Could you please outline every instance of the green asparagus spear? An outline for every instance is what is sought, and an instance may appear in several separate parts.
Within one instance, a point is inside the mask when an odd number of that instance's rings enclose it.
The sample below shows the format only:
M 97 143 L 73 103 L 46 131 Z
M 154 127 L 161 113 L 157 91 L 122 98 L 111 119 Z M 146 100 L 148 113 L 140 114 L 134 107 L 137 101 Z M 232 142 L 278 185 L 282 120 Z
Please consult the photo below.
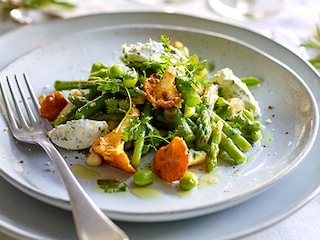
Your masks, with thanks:
M 147 128 L 145 124 L 144 123 L 141 127 L 142 129 L 140 134 L 141 136 L 135 141 L 134 145 L 134 149 L 131 161 L 132 166 L 136 168 L 139 166 L 142 154 L 145 141 L 146 131 L 147 133 Z M 152 105 L 148 102 L 146 102 L 144 107 L 141 119 L 142 122 L 149 121 L 147 120 L 150 116 L 151 108 Z
M 129 79 L 125 79 L 124 81 L 119 79 L 105 79 L 97 78 L 94 80 L 74 80 L 70 81 L 56 80 L 54 86 L 55 89 L 61 91 L 65 90 L 80 89 L 94 89 L 101 92 L 109 92 L 114 94 L 119 93 L 124 96 L 127 96 L 127 93 L 125 89 L 126 88 L 128 84 L 132 84 L 132 81 Z M 134 86 L 131 86 L 127 88 L 129 92 L 132 97 L 137 96 L 144 96 L 145 94 L 143 90 L 138 87 Z
M 70 107 L 67 111 L 63 112 L 61 112 L 53 122 L 50 123 L 55 127 L 66 122 L 70 119 L 74 117 L 74 115 L 78 108 L 78 107 L 74 105 Z
M 237 104 L 232 105 L 228 101 L 221 97 L 217 101 L 215 105 L 216 118 L 223 120 L 225 125 L 224 127 L 224 131 L 228 136 L 232 138 L 234 142 L 238 145 L 242 151 L 247 151 L 251 148 L 250 144 L 252 144 L 260 138 L 261 134 L 260 132 L 261 128 L 261 125 L 258 120 L 257 122 L 252 112 Z
M 107 121 L 111 120 L 116 121 L 120 121 L 125 115 L 123 112 L 122 114 L 120 113 L 116 114 L 104 113 L 99 112 L 95 114 L 90 116 L 90 119 L 94 120 L 103 121 Z
M 93 88 L 96 89 L 99 83 L 103 83 L 105 81 L 103 80 L 97 80 L 93 81 L 83 80 L 76 80 L 68 81 L 60 80 L 56 80 L 54 84 L 54 86 L 55 90 L 59 90 L 60 91 L 64 90 L 81 89 Z
M 232 139 L 232 140 L 240 149 L 240 150 L 245 152 L 251 149 L 252 147 L 252 146 L 241 134 L 240 130 L 232 128 L 230 125 L 219 116 L 215 113 L 213 113 L 215 117 L 215 121 L 219 121 L 223 122 L 223 131 L 228 137 Z
M 82 107 L 84 105 L 88 102 L 88 99 L 83 96 L 70 96 L 69 95 L 68 100 L 78 107 Z
M 101 63 L 97 62 L 95 63 L 93 63 L 91 69 L 90 76 L 89 74 L 89 79 L 97 77 L 101 78 L 105 78 L 108 77 L 108 71 L 109 67 Z
M 190 117 L 194 114 L 195 110 L 195 107 L 201 102 L 201 98 L 194 88 L 192 86 L 192 82 L 190 81 L 184 81 L 183 79 L 179 78 L 176 79 L 177 83 L 176 84 L 178 89 L 182 96 L 185 102 L 185 107 L 184 116 L 186 117 Z
M 197 119 L 196 121 L 197 125 L 195 129 L 196 139 L 195 143 L 198 148 L 205 151 L 207 154 L 207 168 L 208 172 L 211 172 L 217 164 L 217 157 L 219 153 L 219 146 L 221 139 L 222 129 L 222 125 L 220 122 L 216 122 L 214 116 L 213 107 L 215 102 L 218 97 L 217 93 L 218 93 L 216 85 L 212 85 L 207 88 L 203 95 L 201 99 L 201 103 L 197 106 Z
M 221 141 L 220 146 L 221 150 L 225 151 L 236 163 L 237 164 L 241 164 L 246 160 L 246 156 L 244 154 L 235 144 L 232 139 L 227 136 L 226 134 L 222 133 Z
M 193 142 L 196 138 L 196 137 L 187 121 L 185 116 L 183 114 L 179 109 L 176 109 L 175 113 L 173 116 L 173 124 L 175 128 L 174 133 L 174 135 L 180 136 L 184 139 L 187 144 Z
M 91 101 L 88 101 L 85 105 L 81 107 L 76 111 L 75 116 L 76 119 L 87 118 L 91 116 L 101 110 L 105 107 L 105 101 L 106 99 L 111 97 L 112 96 L 110 93 L 106 93 L 101 95 L 95 99 Z
M 202 109 L 201 110 L 197 119 L 196 136 L 196 145 L 198 149 L 204 150 L 207 154 L 207 168 L 208 172 L 211 172 L 217 164 L 217 157 L 219 153 L 219 145 L 221 140 L 222 128 L 223 124 L 220 121 L 215 123 L 213 115 L 212 108 L 203 103 L 198 107 Z

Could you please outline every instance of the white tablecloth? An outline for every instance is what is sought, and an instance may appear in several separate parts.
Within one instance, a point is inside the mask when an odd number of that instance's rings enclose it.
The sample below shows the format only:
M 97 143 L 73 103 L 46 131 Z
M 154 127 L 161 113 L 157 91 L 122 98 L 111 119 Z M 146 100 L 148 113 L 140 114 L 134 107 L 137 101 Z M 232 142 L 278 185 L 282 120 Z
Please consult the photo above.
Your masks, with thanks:
M 284 10 L 275 16 L 266 19 L 245 21 L 237 21 L 223 17 L 211 10 L 206 0 L 191 0 L 180 3 L 157 7 L 157 9 L 149 5 L 139 3 L 133 0 L 89 0 L 91 1 L 72 0 L 79 5 L 76 10 L 56 13 L 59 17 L 66 18 L 94 13 L 107 12 L 140 11 L 145 11 L 156 10 L 181 13 L 216 20 L 221 20 L 250 28 L 276 40 L 292 50 L 298 52 L 303 57 L 308 57 L 302 49 L 297 47 L 299 43 L 306 40 L 310 36 L 315 34 L 315 27 L 317 23 L 320 24 L 320 4 L 319 0 L 287 0 Z M 320 239 L 320 194 L 300 210 L 291 216 L 277 224 L 267 229 L 245 238 L 251 240 L 313 240 Z M 0 23 L 0 35 L 13 29 L 21 27 L 18 24 L 8 21 Z M 31 15 L 34 19 L 34 23 L 54 20 L 55 18 L 44 16 L 36 12 L 31 12 Z M 11 239 L 7 237 L 0 233 L 0 239 Z

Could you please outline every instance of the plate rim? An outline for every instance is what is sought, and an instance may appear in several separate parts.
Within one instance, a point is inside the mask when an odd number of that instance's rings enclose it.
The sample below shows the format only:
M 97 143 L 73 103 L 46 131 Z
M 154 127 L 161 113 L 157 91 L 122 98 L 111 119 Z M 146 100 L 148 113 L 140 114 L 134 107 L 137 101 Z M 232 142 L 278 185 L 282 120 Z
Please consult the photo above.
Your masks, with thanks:
M 225 34 L 186 27 L 180 30 L 180 26 L 171 26 L 160 24 L 148 24 L 128 24 L 104 27 L 88 29 L 87 31 L 82 31 L 72 34 L 64 35 L 59 38 L 49 42 L 45 45 L 34 49 L 26 53 L 22 58 L 37 51 L 41 51 L 42 48 L 50 47 L 73 38 L 77 36 L 86 36 L 93 32 L 100 32 L 116 30 L 122 31 L 139 29 L 142 30 L 167 30 L 176 31 L 182 33 L 186 32 L 190 34 L 197 34 L 231 42 L 261 55 L 269 61 L 273 62 L 282 69 L 291 74 L 306 92 L 314 110 L 313 119 L 310 130 L 314 134 L 306 142 L 302 152 L 298 153 L 292 162 L 281 171 L 274 176 L 265 180 L 255 187 L 241 194 L 237 194 L 233 197 L 210 204 L 209 203 L 204 206 L 197 206 L 191 209 L 182 209 L 159 212 L 151 209 L 146 213 L 128 212 L 124 212 L 116 210 L 103 209 L 103 211 L 109 215 L 109 217 L 116 220 L 138 221 L 168 221 L 184 219 L 190 216 L 195 217 L 219 211 L 235 205 L 247 200 L 271 187 L 292 172 L 304 159 L 304 158 L 313 146 L 318 130 L 319 122 L 318 105 L 311 90 L 301 77 L 284 63 L 269 55 L 265 52 L 254 46 Z M 18 181 L 1 169 L 2 175 L 13 184 L 19 184 L 19 189 L 30 195 L 55 206 L 70 210 L 70 205 L 69 201 L 58 197 L 48 196 L 39 189 L 28 187 L 27 183 L 22 183 Z M 20 57 L 1 70 L 0 75 L 17 62 L 21 59 Z

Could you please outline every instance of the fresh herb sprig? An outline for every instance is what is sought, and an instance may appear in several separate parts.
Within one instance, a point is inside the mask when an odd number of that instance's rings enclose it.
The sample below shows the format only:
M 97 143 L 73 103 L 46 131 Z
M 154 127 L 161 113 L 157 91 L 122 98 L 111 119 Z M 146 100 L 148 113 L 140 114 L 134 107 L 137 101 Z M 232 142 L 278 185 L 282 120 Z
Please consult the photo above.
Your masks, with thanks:
M 1 8 L 11 9 L 15 8 L 34 9 L 38 9 L 45 6 L 50 5 L 54 5 L 66 8 L 74 8 L 75 6 L 76 5 L 66 1 L 52 0 L 22 0 L 18 1 L 8 0 L 9 1 L 2 0 L 0 3 Z
M 126 181 L 119 181 L 107 179 L 99 179 L 98 178 L 97 183 L 99 187 L 100 188 L 104 190 L 104 192 L 108 193 L 121 192 L 126 192 L 128 188 Z
M 300 46 L 310 49 L 312 49 L 319 50 L 319 52 L 317 56 L 313 58 L 309 59 L 309 61 L 316 69 L 320 70 L 320 26 L 318 24 L 316 27 L 316 36 L 314 37 L 309 37 L 309 40 L 304 43 L 303 42 Z
M 67 1 L 53 0 L 0 0 L 0 11 L 4 19 L 8 18 L 11 10 L 19 8 L 20 9 L 26 9 L 26 10 L 30 9 L 34 9 L 39 10 L 42 8 L 50 6 L 54 6 L 56 7 L 68 9 L 72 9 L 76 7 L 76 5 Z

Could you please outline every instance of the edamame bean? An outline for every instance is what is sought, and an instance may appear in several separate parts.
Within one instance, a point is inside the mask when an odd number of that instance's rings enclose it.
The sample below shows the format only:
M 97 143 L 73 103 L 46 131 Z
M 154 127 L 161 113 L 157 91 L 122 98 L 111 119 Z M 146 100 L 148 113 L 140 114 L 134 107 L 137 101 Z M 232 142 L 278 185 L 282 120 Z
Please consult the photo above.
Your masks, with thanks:
M 183 190 L 189 190 L 197 186 L 198 184 L 198 178 L 195 173 L 188 171 L 184 173 L 184 174 L 180 180 L 180 189 Z
M 134 183 L 138 186 L 145 186 L 153 182 L 154 178 L 154 175 L 152 171 L 147 169 L 142 169 L 138 171 L 133 175 L 133 177 Z

